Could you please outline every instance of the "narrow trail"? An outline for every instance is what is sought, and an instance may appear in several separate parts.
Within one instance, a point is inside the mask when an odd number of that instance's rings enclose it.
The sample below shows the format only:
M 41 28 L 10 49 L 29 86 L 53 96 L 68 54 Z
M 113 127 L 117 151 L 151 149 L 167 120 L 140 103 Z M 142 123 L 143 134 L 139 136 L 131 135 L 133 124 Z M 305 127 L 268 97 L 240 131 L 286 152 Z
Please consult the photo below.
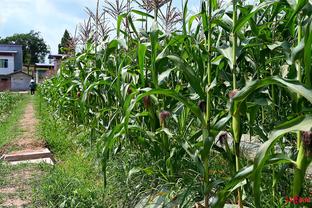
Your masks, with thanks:
M 19 137 L 7 144 L 2 148 L 2 152 L 6 154 L 11 153 L 18 153 L 39 150 L 44 149 L 45 145 L 44 141 L 40 140 L 36 137 L 36 127 L 38 123 L 38 121 L 36 117 L 35 116 L 35 112 L 32 99 L 30 100 L 26 107 L 22 117 L 18 125 L 22 132 L 22 133 Z
M 25 164 L 11 165 L 7 164 L 3 164 L 0 168 L 0 207 L 26 207 L 31 206 L 33 194 L 32 193 L 32 186 L 37 183 L 41 177 L 44 173 L 43 172 L 38 164 L 31 164 L 27 163 Z M 12 141 L 2 147 L 0 151 L 1 154 L 22 153 L 36 151 L 41 150 L 45 148 L 45 142 L 36 137 L 36 128 L 38 121 L 35 115 L 35 111 L 32 97 L 28 102 L 28 103 L 22 116 L 17 125 L 21 129 L 21 134 L 16 138 Z

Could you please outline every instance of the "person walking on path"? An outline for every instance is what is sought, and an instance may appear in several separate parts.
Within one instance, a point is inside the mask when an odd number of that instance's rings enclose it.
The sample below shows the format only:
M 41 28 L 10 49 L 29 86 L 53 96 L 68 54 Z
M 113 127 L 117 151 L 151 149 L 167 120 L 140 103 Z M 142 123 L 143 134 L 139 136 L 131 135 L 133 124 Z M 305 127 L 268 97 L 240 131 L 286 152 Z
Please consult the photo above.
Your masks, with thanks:
M 30 87 L 31 95 L 34 95 L 35 94 L 36 84 L 33 77 L 31 78 L 33 79 L 31 79 L 29 87 Z

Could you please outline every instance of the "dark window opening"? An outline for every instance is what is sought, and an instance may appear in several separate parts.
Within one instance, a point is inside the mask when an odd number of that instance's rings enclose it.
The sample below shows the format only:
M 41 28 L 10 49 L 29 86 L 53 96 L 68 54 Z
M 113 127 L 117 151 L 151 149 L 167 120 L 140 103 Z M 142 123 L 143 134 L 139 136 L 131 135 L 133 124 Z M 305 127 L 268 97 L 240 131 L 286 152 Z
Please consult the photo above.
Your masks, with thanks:
M 8 68 L 8 59 L 0 59 L 0 68 Z

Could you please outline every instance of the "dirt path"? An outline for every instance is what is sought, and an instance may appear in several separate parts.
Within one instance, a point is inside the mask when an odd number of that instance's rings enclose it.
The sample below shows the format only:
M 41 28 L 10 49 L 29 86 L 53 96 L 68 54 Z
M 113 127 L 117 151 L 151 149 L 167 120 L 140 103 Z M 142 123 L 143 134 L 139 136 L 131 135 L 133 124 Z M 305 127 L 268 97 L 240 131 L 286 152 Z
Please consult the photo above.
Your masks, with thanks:
M 38 164 L 24 164 L 16 165 L 0 164 L 0 207 L 26 207 L 31 204 L 32 198 L 32 186 L 37 183 L 40 177 L 43 173 L 40 168 Z M 18 124 L 18 125 L 22 132 L 20 136 L 13 141 L 3 146 L 0 151 L 2 153 L 8 154 L 9 153 L 16 153 L 27 152 L 44 149 L 46 144 L 41 140 L 36 137 L 36 125 L 39 123 L 35 116 L 35 112 L 32 99 L 30 100 L 26 107 L 22 117 Z
M 35 111 L 34 109 L 32 100 L 31 100 L 26 107 L 22 118 L 19 122 L 19 126 L 22 131 L 22 133 L 18 138 L 11 142 L 5 145 L 1 148 L 1 152 L 4 153 L 11 153 L 24 152 L 42 149 L 46 146 L 45 145 L 43 141 L 36 138 L 36 126 L 38 122 L 35 116 Z

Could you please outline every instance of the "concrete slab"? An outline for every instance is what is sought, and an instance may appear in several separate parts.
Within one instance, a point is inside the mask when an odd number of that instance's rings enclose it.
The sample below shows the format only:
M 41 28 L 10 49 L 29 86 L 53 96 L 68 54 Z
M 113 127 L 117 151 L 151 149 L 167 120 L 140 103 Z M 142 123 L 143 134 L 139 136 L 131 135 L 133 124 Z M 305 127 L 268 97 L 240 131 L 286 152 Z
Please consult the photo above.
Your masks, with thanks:
M 14 165 L 29 163 L 36 164 L 40 163 L 44 163 L 52 165 L 54 165 L 54 160 L 50 158 L 41 158 L 39 159 L 26 160 L 18 161 L 13 161 L 9 162 L 9 164 Z
M 35 151 L 25 152 L 20 152 L 9 154 L 4 154 L 2 157 L 2 159 L 9 162 L 16 161 L 30 160 L 44 158 L 52 158 L 52 155 L 49 149 L 45 148 L 45 149 Z
M 25 163 L 45 163 L 53 165 L 55 164 L 55 161 L 52 154 L 49 149 L 45 148 L 45 149 L 33 151 L 25 152 L 18 152 L 10 154 L 5 154 L 0 157 L 0 160 L 3 160 L 7 162 L 12 165 L 20 164 Z

